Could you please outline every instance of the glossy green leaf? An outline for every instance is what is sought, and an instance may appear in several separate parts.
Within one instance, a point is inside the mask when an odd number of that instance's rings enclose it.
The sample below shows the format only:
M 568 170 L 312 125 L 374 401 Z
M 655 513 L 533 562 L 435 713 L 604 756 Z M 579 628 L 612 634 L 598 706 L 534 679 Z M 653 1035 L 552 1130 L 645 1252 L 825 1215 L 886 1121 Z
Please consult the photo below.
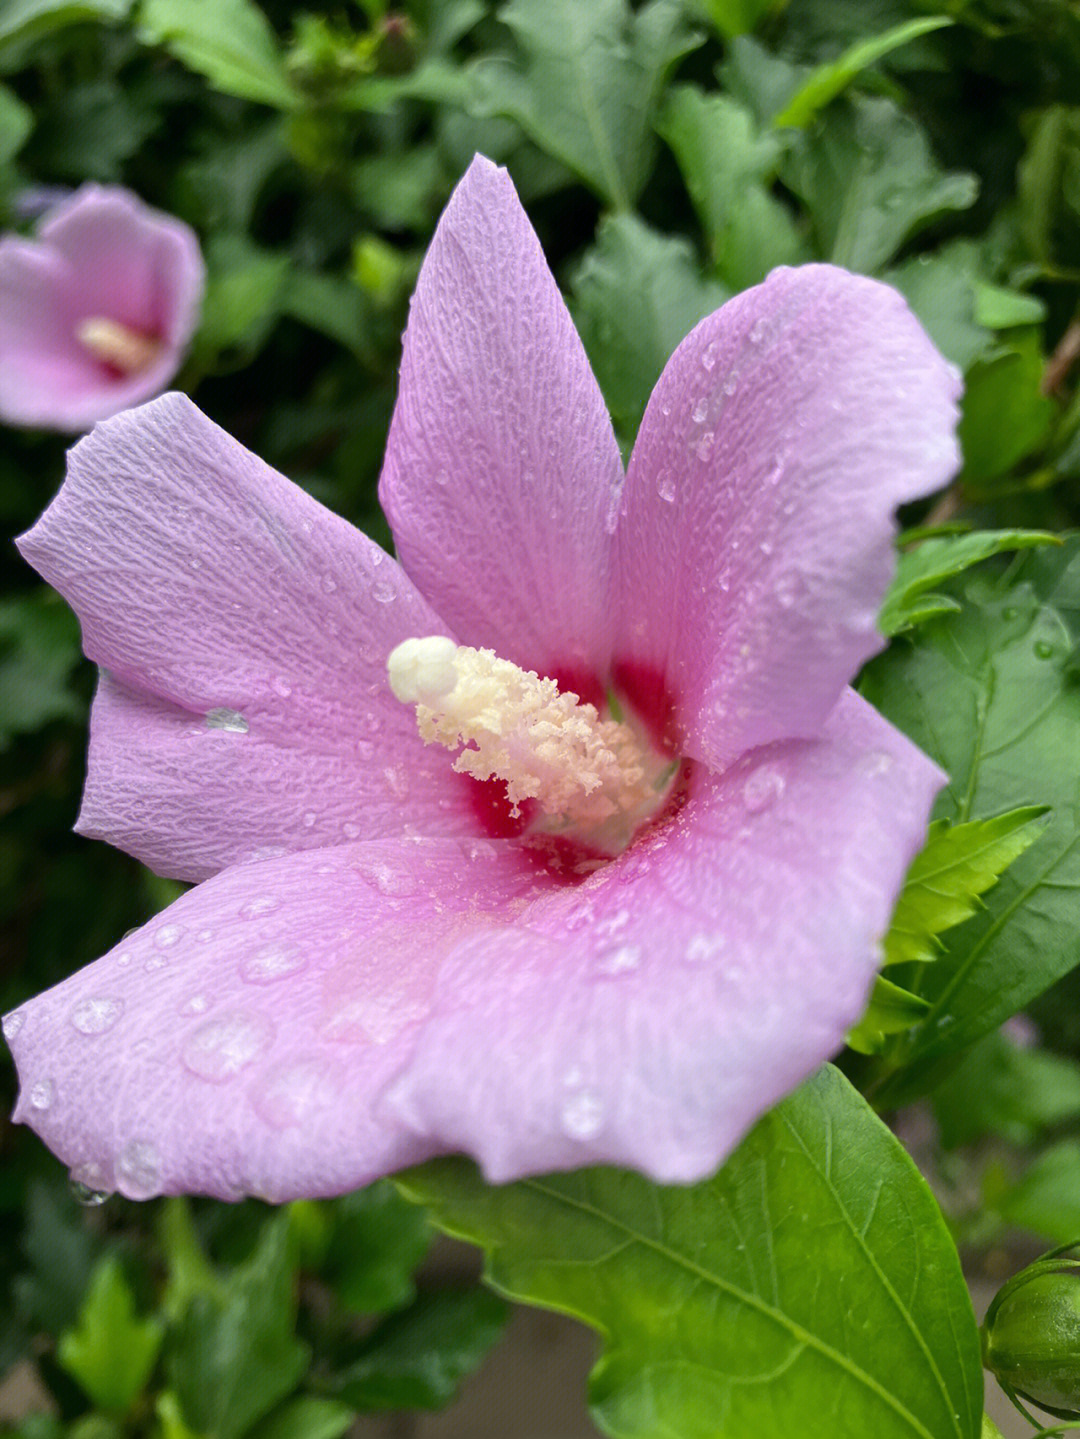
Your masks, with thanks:
M 408 1309 L 385 1320 L 366 1340 L 362 1356 L 333 1378 L 335 1392 L 363 1411 L 387 1409 L 440 1409 L 454 1397 L 463 1378 L 475 1370 L 501 1335 L 508 1315 L 506 1303 L 488 1291 L 475 1288 L 426 1292 Z
M 355 1424 L 356 1414 L 352 1406 L 336 1400 L 306 1395 L 301 1395 L 287 1402 L 248 1431 L 247 1439 L 339 1439 Z
M 293 1390 L 308 1365 L 308 1347 L 296 1338 L 296 1280 L 287 1212 L 282 1212 L 264 1226 L 257 1248 L 249 1260 L 228 1277 L 221 1293 L 195 1292 L 184 1314 L 171 1329 L 167 1360 L 170 1384 L 178 1399 L 184 1422 L 197 1433 L 214 1435 L 216 1439 L 237 1439 Z
M 790 212 L 770 190 L 782 147 L 779 137 L 768 132 L 760 134 L 750 113 L 729 97 L 687 85 L 671 88 L 656 127 L 673 151 L 708 239 L 712 258 L 724 279 L 738 290 L 758 282 L 774 267 L 802 258 L 803 245 Z
M 996 554 L 1060 543 L 1059 537 L 1044 531 L 983 531 L 922 539 L 916 544 L 901 550 L 894 579 L 887 593 L 878 618 L 878 626 L 882 634 L 890 637 L 903 632 L 931 615 L 957 608 L 956 599 L 929 594 L 936 587 Z
M 572 278 L 572 313 L 620 434 L 632 438 L 657 379 L 675 347 L 701 318 L 718 308 L 730 294 L 722 285 L 702 275 L 691 246 L 684 239 L 662 236 L 631 215 L 608 217 L 600 226 L 596 245 L 582 260 Z
M 389 1182 L 381 1182 L 342 1198 L 333 1207 L 332 1229 L 325 1255 L 319 1267 L 320 1276 L 347 1308 L 357 1313 L 376 1314 L 408 1304 L 415 1294 L 414 1274 L 431 1244 L 432 1232 L 425 1215 L 404 1201 Z
M 891 1062 L 897 1071 L 881 1098 L 896 1099 L 933 1083 L 933 1065 L 989 1032 L 1076 964 L 1080 946 L 1080 795 L 1077 762 L 1080 698 L 1075 656 L 1080 639 L 1080 539 L 1072 536 L 1063 547 L 1032 550 L 1001 573 L 983 569 L 961 577 L 949 590 L 961 609 L 920 626 L 911 642 L 902 638 L 868 667 L 860 684 L 863 694 L 940 764 L 951 778 L 938 800 L 936 814 L 959 825 L 1032 804 L 1050 806 L 1044 834 L 1007 871 L 975 916 L 949 932 L 937 962 L 925 969 L 919 991 L 933 1006 L 925 1022 L 899 1041 Z
M 973 1439 L 979 1432 L 982 1390 L 977 1331 L 954 1246 L 930 1192 L 895 1138 L 839 1073 L 826 1067 L 763 1119 L 714 1178 L 696 1186 L 661 1188 L 632 1173 L 594 1169 L 488 1188 L 465 1161 L 439 1161 L 401 1178 L 408 1193 L 430 1206 L 437 1225 L 485 1247 L 490 1281 L 510 1297 L 571 1314 L 599 1331 L 606 1347 L 589 1386 L 594 1417 L 605 1433 L 623 1439 L 676 1435 L 681 1439 L 744 1439 L 748 1435 L 799 1435 L 801 1439 L 834 1439 L 840 1434 L 889 1439 Z
M 91 1279 L 77 1325 L 60 1336 L 57 1352 L 58 1363 L 75 1378 L 96 1406 L 109 1413 L 123 1414 L 142 1392 L 154 1369 L 164 1336 L 164 1323 L 156 1316 L 139 1319 L 135 1313 L 134 1298 L 118 1259 L 110 1254 L 99 1263 Z
M 887 1036 L 907 1030 L 920 1020 L 929 1008 L 927 1001 L 878 974 L 867 1009 L 862 1018 L 846 1037 L 847 1046 L 860 1053 L 869 1054 L 880 1051 Z
M 957 242 L 932 252 L 913 256 L 885 272 L 881 277 L 901 292 L 937 347 L 946 358 L 965 371 L 994 343 L 994 334 L 976 315 L 976 287 L 965 242 Z
M 812 218 L 822 255 L 838 265 L 871 274 L 885 264 L 905 241 L 941 215 L 972 206 L 979 186 L 971 174 L 943 172 L 933 156 L 923 129 L 891 100 L 861 97 L 830 110 L 823 122 L 785 162 L 782 177 L 805 202 Z
M 1039 839 L 1049 823 L 1045 805 L 1018 809 L 996 817 L 954 825 L 941 819 L 931 825 L 926 845 L 911 864 L 884 943 L 884 965 L 936 961 L 944 946 L 939 936 L 972 916 L 980 906 L 979 897 L 993 887 L 1008 868 Z
M 998 330 L 1038 324 L 1045 320 L 1047 312 L 1046 304 L 1038 296 L 1024 293 L 984 282 L 978 282 L 975 289 L 975 316 L 977 323 L 993 330 Z
M 701 37 L 688 28 L 680 0 L 653 0 L 635 13 L 624 0 L 511 0 L 498 15 L 514 34 L 521 56 L 519 64 L 492 58 L 477 73 L 487 108 L 515 120 L 538 146 L 561 161 L 615 208 L 628 209 L 648 178 L 656 154 L 652 120 L 664 80 L 675 61 L 699 44 Z
M 277 40 L 261 9 L 251 0 L 143 0 L 139 14 L 141 36 L 147 43 L 163 45 L 189 68 L 204 76 L 214 88 L 228 94 L 288 110 L 299 105 L 299 96 L 288 77 Z
M 890 29 L 883 34 L 863 39 L 852 45 L 837 59 L 817 67 L 811 75 L 773 120 L 775 126 L 805 128 L 824 107 L 846 90 L 860 72 L 892 52 L 925 34 L 952 24 L 952 20 L 945 16 L 927 16 L 912 19 Z
M 1031 332 L 1010 338 L 1010 343 L 975 365 L 967 375 L 959 434 L 964 455 L 963 482 L 976 488 L 1005 475 L 1046 441 L 1057 413 L 1056 405 L 1041 391 L 1045 364 L 1037 336 Z

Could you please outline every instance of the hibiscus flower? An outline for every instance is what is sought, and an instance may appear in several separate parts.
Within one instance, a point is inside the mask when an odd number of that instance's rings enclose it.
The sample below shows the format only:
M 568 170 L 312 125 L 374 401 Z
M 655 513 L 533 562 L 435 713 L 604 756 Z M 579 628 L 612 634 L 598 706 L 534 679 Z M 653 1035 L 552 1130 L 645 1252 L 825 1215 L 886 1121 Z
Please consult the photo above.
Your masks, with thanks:
M 81 615 L 86 653 L 101 665 L 80 828 L 197 887 L 97 961 L 6 1019 L 22 1083 L 18 1112 L 86 1184 L 136 1197 L 183 1191 L 274 1199 L 335 1194 L 434 1154 L 464 1150 L 495 1180 L 600 1162 L 632 1166 L 662 1181 L 693 1181 L 711 1172 L 759 1115 L 836 1050 L 867 1000 L 895 897 L 922 838 L 941 772 L 846 685 L 881 642 L 874 617 L 893 567 L 894 507 L 938 488 L 955 469 L 955 378 L 894 290 L 827 266 L 779 271 L 702 322 L 674 353 L 653 393 L 626 476 L 602 399 L 567 311 L 507 175 L 479 157 L 455 191 L 432 242 L 414 297 L 381 486 L 397 561 L 229 438 L 182 396 L 172 394 L 100 426 L 71 452 L 68 481 L 21 547 Z
M 185 223 L 149 208 L 126 189 L 88 184 L 49 210 L 34 240 L 10 234 L 0 239 L 0 420 L 9 424 L 78 432 L 158 393 L 176 373 L 198 321 L 204 286 L 204 266 L 195 234 Z

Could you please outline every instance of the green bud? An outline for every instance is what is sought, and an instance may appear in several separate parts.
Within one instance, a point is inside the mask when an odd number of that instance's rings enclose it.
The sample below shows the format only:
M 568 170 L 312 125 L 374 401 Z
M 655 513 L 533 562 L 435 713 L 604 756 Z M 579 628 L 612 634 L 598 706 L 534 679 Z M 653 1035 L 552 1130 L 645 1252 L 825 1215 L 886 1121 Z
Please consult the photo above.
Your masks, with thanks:
M 991 1302 L 982 1327 L 983 1363 L 1014 1402 L 1025 1400 L 1061 1419 L 1080 1419 L 1080 1246 L 1070 1245 L 1042 1257 L 1008 1281 Z

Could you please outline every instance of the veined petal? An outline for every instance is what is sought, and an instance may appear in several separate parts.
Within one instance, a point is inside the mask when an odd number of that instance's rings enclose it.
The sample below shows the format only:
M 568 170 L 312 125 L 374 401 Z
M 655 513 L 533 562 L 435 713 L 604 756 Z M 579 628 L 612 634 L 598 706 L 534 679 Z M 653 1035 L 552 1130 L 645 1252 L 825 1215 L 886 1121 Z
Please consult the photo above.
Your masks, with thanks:
M 144 1199 L 158 1193 L 204 1193 L 231 1200 L 254 1193 L 273 1201 L 341 1193 L 434 1152 L 428 1141 L 374 1114 L 374 1096 L 406 1058 L 427 1008 L 436 970 L 446 948 L 543 884 L 517 849 L 503 842 L 395 841 L 341 847 L 235 867 L 191 891 L 100 959 L 6 1018 L 4 1026 L 22 1081 L 16 1118 L 31 1125 L 84 1185 Z
M 81 825 L 176 878 L 199 879 L 266 848 L 313 848 L 344 839 L 409 831 L 459 833 L 466 825 L 469 783 L 420 743 L 412 713 L 389 693 L 385 657 L 402 638 L 446 629 L 391 557 L 227 436 L 182 395 L 170 395 L 99 426 L 70 452 L 68 480 L 39 522 L 20 542 L 24 554 L 79 613 L 87 654 L 108 670 L 93 712 L 90 769 Z
M 751 748 L 777 739 L 814 736 L 859 666 L 884 644 L 875 627 L 876 612 L 894 569 L 895 509 L 944 485 L 959 464 L 954 432 L 959 383 L 897 293 L 888 287 L 825 265 L 776 272 L 699 324 L 668 363 L 649 403 L 631 462 L 616 544 L 617 665 L 662 679 L 675 704 L 684 751 L 717 766 L 729 763 Z
M 749 756 L 720 777 L 698 768 L 689 799 L 677 817 L 578 888 L 543 894 L 498 930 L 463 937 L 440 971 L 435 1005 L 403 1073 L 389 1089 L 383 1106 L 438 1148 L 475 1155 L 492 1182 L 595 1163 L 627 1164 L 663 1182 L 693 1182 L 712 1172 L 759 1116 L 832 1054 L 860 1014 L 880 959 L 880 944 L 908 864 L 923 840 L 928 813 L 943 776 L 921 753 L 853 693 L 846 692 L 819 741 L 781 743 Z
M 399 394 L 379 490 L 402 565 L 467 644 L 484 647 L 539 673 L 583 670 L 598 676 L 606 668 L 610 519 L 623 474 L 611 423 L 587 358 L 537 240 L 506 173 L 478 156 L 450 200 L 421 269 L 405 339 Z

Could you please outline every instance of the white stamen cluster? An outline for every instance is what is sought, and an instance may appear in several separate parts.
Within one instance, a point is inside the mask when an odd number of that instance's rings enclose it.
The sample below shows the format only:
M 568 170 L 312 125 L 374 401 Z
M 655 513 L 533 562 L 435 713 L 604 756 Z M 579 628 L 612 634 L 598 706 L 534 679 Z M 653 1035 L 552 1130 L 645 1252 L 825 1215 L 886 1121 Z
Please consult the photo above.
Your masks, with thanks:
M 657 770 L 670 771 L 670 763 L 653 756 L 628 724 L 601 717 L 593 704 L 583 704 L 573 692 L 560 693 L 555 681 L 524 670 L 486 649 L 460 647 L 444 635 L 405 640 L 391 652 L 388 662 L 390 685 L 398 700 L 416 705 L 420 737 L 453 750 L 467 746 L 455 759 L 454 769 L 480 780 L 501 778 L 516 815 L 522 802 L 530 798 L 559 823 L 543 828 L 575 830 L 584 834 L 619 816 L 638 821 L 655 810 L 661 798 Z
M 96 358 L 112 366 L 126 375 L 141 373 L 154 362 L 161 350 L 161 342 L 134 330 L 115 320 L 103 317 L 92 317 L 81 320 L 74 331 L 77 341 Z

